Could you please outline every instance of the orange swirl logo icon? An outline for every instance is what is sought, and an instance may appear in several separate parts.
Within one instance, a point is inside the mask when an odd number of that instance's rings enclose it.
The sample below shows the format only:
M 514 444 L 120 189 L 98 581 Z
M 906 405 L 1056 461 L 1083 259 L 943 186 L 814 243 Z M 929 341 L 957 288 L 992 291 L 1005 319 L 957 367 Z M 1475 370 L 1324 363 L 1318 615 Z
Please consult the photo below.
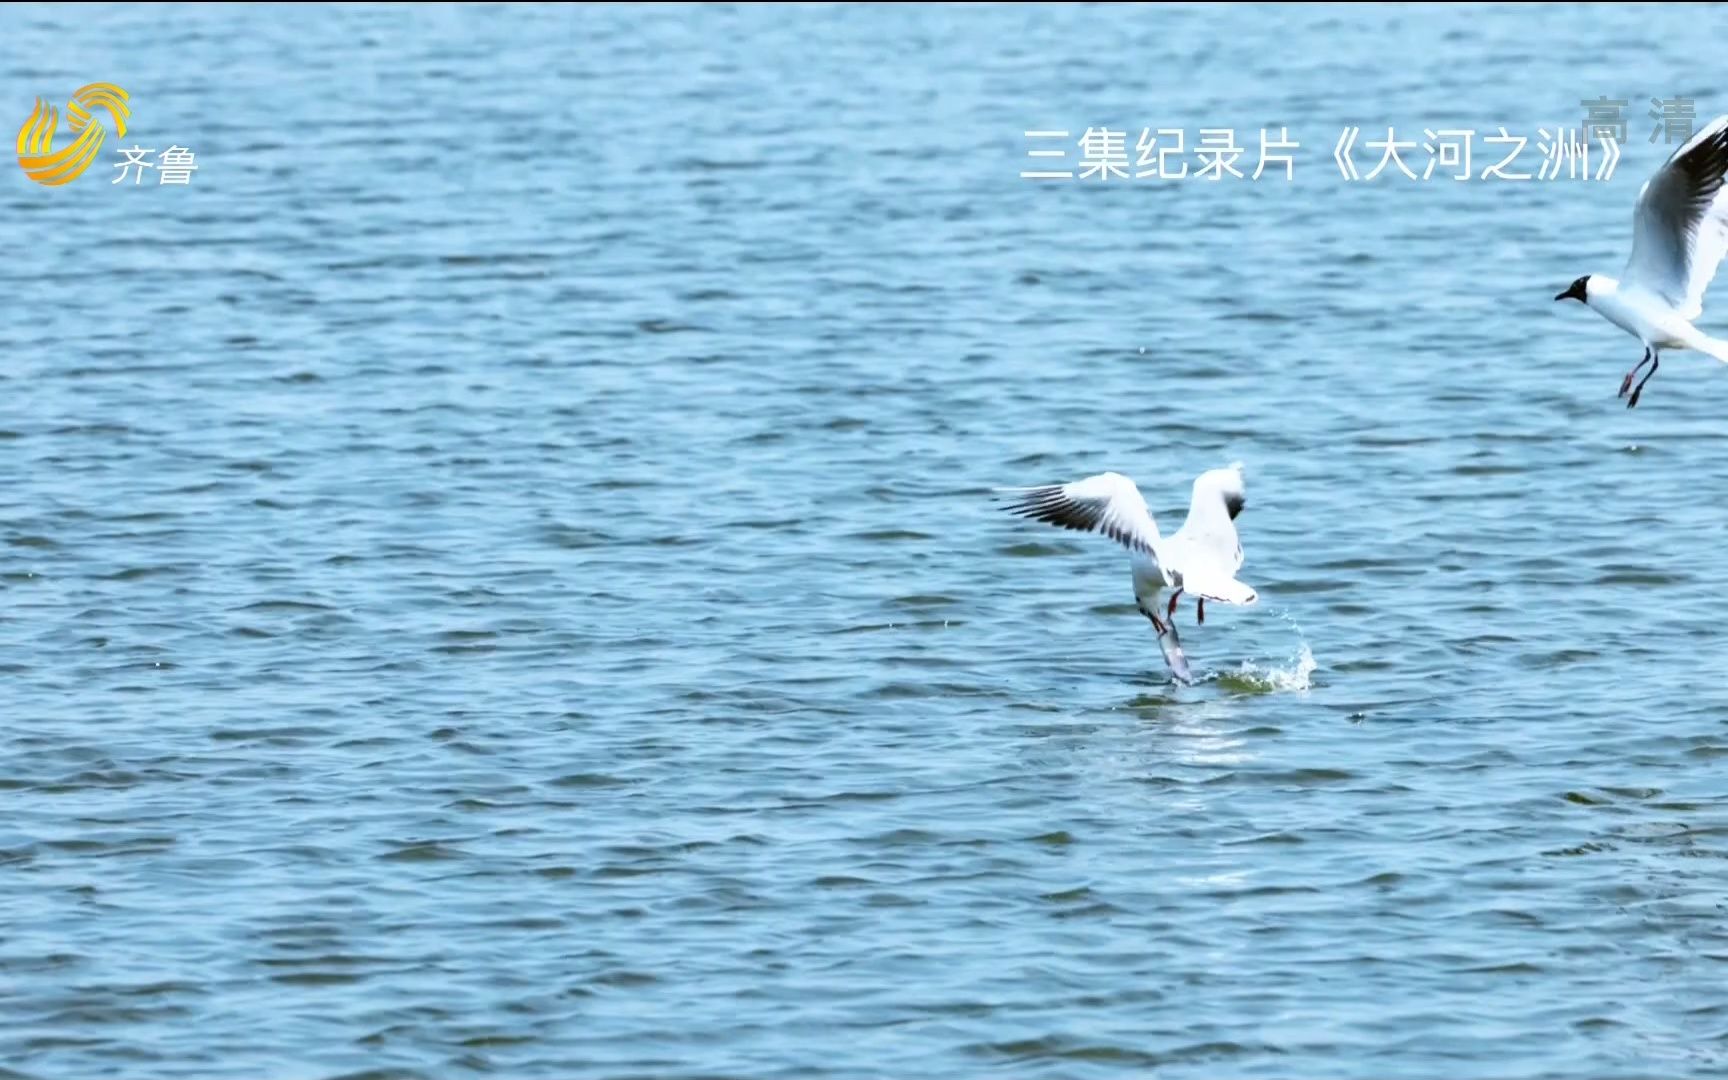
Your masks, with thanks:
M 71 129 L 79 135 L 73 142 L 57 151 L 53 150 L 52 143 L 59 119 L 58 110 L 38 97 L 33 111 L 20 130 L 17 139 L 17 154 L 20 165 L 30 179 L 45 186 L 59 186 L 76 179 L 86 171 L 105 141 L 107 131 L 101 124 L 91 122 L 91 109 L 105 108 L 114 123 L 117 136 L 124 136 L 130 111 L 127 92 L 114 84 L 92 83 L 77 90 L 67 108 Z

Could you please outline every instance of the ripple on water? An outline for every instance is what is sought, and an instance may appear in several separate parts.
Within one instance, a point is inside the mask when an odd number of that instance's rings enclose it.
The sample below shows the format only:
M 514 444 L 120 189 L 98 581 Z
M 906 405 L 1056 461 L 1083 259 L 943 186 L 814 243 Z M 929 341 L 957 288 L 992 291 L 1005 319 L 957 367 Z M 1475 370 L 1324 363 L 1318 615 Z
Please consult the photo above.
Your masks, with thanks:
M 1546 299 L 1577 272 L 1569 239 L 1615 227 L 1662 147 L 1635 136 L 1614 179 L 1592 184 L 1333 184 L 1320 168 L 1336 123 L 1540 127 L 1604 91 L 1631 98 L 1620 41 L 1686 88 L 1721 62 L 1694 9 L 1318 11 L 1310 7 L 334 7 L 208 6 L 176 19 L 125 5 L 37 9 L 4 25 L 16 56 L 63 56 L 68 40 L 123 41 L 140 137 L 190 140 L 206 165 L 190 187 L 7 189 L 5 416 L 0 423 L 0 913 L 0 1077 L 877 1077 L 1705 1077 L 1724 1073 L 1720 862 L 1728 853 L 1721 511 L 1728 494 L 1720 369 L 1667 362 L 1636 411 L 1616 402 L 1615 332 Z M 1198 685 L 1174 686 L 1109 543 L 1003 514 L 995 491 L 1114 470 L 1137 478 L 1166 533 L 1181 524 L 1191 476 L 1233 459 L 1248 465 L 1244 576 L 1263 599 L 1182 629 Z M 1188 133 L 1289 107 L 1295 180 L 1037 184 L 1014 175 L 1036 126 L 1134 125 L 1117 97 Z

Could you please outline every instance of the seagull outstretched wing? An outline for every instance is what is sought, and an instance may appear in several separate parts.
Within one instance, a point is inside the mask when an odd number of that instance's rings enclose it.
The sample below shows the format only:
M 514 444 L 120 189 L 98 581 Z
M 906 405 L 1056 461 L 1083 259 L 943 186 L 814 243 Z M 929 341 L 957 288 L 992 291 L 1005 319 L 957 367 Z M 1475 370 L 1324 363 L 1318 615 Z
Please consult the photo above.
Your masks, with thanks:
M 1194 482 L 1189 513 L 1181 529 L 1166 542 L 1165 566 L 1179 577 L 1182 589 L 1204 599 L 1233 604 L 1253 604 L 1258 598 L 1254 589 L 1233 577 L 1245 558 L 1233 521 L 1245 506 L 1245 485 L 1240 464 L 1202 473 Z
M 1623 275 L 1624 284 L 1637 286 L 1664 298 L 1686 321 L 1696 319 L 1702 312 L 1702 299 L 1728 249 L 1728 198 L 1724 198 L 1724 177 L 1728 170 L 1728 114 L 1712 121 L 1678 149 L 1641 189 L 1634 211 L 1634 235 L 1632 252 Z
M 1132 551 L 1157 556 L 1161 540 L 1158 528 L 1133 480 L 1111 471 L 1068 484 L 1004 490 L 1016 496 L 1006 507 L 1011 512 L 1065 528 L 1098 533 L 1116 541 Z

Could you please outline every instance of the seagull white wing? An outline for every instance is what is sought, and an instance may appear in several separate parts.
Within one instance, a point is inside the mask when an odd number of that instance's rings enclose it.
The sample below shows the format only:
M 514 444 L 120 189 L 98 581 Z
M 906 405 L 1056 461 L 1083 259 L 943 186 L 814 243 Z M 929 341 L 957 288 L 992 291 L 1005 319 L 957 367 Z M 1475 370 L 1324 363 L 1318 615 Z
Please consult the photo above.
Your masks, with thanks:
M 1702 312 L 1702 299 L 1728 249 L 1728 200 L 1724 200 L 1724 175 L 1728 170 L 1728 114 L 1713 120 L 1677 150 L 1641 189 L 1635 208 L 1633 250 L 1623 275 L 1625 284 L 1641 287 L 1662 297 L 1687 320 L 1696 319 Z
M 1098 533 L 1114 540 L 1133 551 L 1157 556 L 1161 538 L 1155 522 L 1134 482 L 1126 476 L 1112 472 L 1097 475 L 1068 484 L 1009 490 L 1018 496 L 1005 507 L 1011 512 L 1064 528 Z
M 1186 545 L 1207 560 L 1234 571 L 1242 565 L 1245 557 L 1233 522 L 1245 506 L 1245 483 L 1240 462 L 1227 467 L 1203 472 L 1194 482 L 1188 515 L 1177 535 L 1183 537 Z
M 1233 521 L 1245 506 L 1245 484 L 1240 463 L 1201 474 L 1194 483 L 1190 509 L 1182 528 L 1165 543 L 1165 565 L 1180 578 L 1180 585 L 1186 592 L 1214 601 L 1236 604 L 1253 604 L 1257 598 L 1255 590 L 1233 577 L 1245 558 Z

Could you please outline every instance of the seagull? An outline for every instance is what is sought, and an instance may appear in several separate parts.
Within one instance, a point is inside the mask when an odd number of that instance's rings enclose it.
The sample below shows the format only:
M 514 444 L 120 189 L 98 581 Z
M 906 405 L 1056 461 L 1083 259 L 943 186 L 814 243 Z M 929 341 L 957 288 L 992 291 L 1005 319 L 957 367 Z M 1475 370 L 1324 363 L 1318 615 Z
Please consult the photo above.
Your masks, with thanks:
M 1702 299 L 1728 249 L 1728 201 L 1721 198 L 1728 165 L 1728 114 L 1718 117 L 1679 148 L 1642 187 L 1635 206 L 1632 253 L 1619 281 L 1600 273 L 1579 277 L 1554 300 L 1577 299 L 1617 326 L 1640 339 L 1644 347 L 1644 358 L 1624 377 L 1618 396 L 1630 395 L 1627 408 L 1637 405 L 1643 387 L 1658 370 L 1660 349 L 1694 349 L 1728 364 L 1728 342 L 1710 337 L 1691 324 L 1702 313 Z M 1650 370 L 1633 389 L 1632 380 L 1647 362 Z
M 1257 601 L 1257 591 L 1234 577 L 1245 558 L 1234 523 L 1246 502 L 1241 463 L 1204 472 L 1194 481 L 1189 511 L 1182 527 L 1168 538 L 1163 537 L 1137 486 L 1129 477 L 1110 471 L 1068 484 L 1004 489 L 1003 493 L 1015 496 L 1005 507 L 1010 512 L 1069 529 L 1099 533 L 1128 549 L 1137 609 L 1151 621 L 1170 668 L 1180 682 L 1191 682 L 1175 625 L 1176 606 L 1184 591 L 1196 597 L 1196 621 L 1203 624 L 1205 601 L 1244 605 Z M 1174 589 L 1160 618 L 1159 593 L 1164 586 Z

